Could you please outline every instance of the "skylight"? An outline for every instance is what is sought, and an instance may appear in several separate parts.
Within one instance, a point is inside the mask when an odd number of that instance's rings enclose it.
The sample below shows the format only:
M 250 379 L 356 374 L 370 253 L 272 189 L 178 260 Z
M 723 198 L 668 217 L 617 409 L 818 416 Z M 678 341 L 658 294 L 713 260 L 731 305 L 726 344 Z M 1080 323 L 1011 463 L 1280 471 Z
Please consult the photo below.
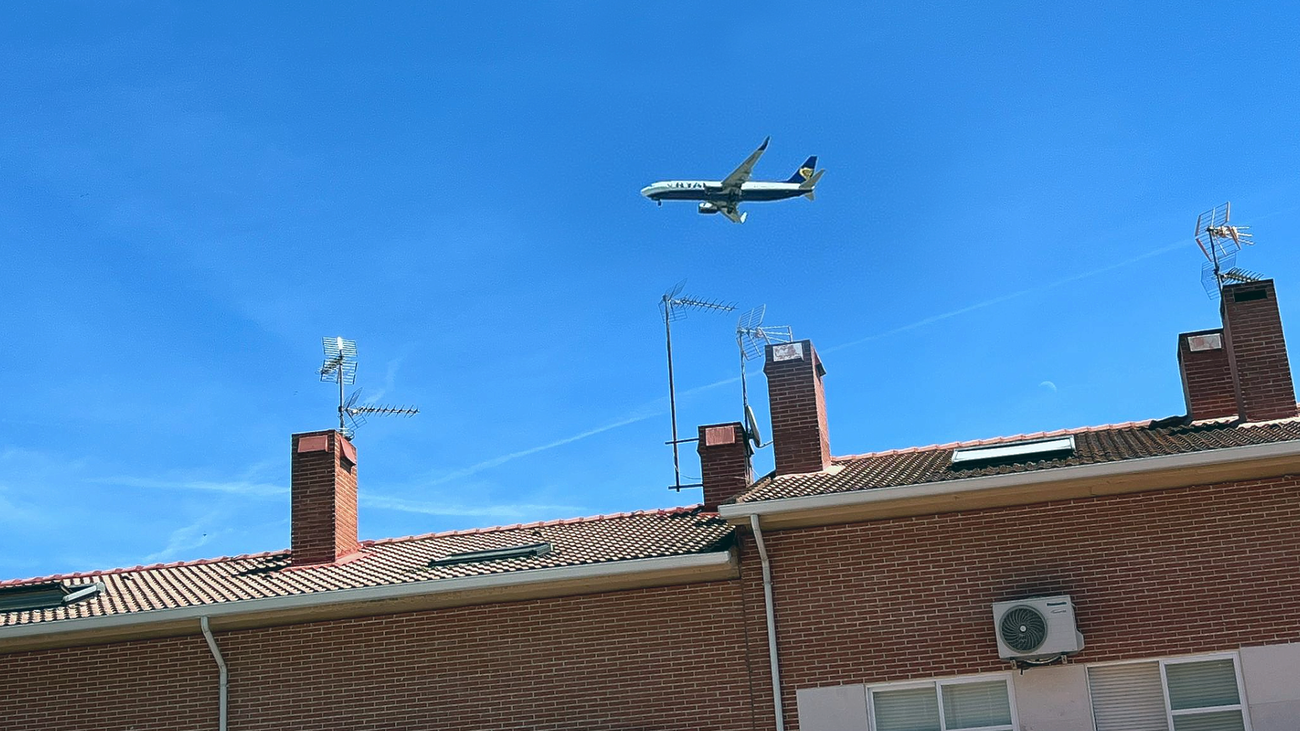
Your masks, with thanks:
M 960 448 L 954 451 L 951 460 L 953 465 L 963 465 L 981 462 L 1000 461 L 1026 461 L 1030 459 L 1041 459 L 1056 458 L 1072 454 L 1075 448 L 1074 435 L 1063 437 L 1023 441 L 973 447 Z
M 552 550 L 552 545 L 548 542 L 451 554 L 442 558 L 435 559 L 430 562 L 429 566 L 441 566 L 539 556 L 549 554 Z
M 76 585 L 66 585 L 62 582 L 45 582 L 41 583 L 0 588 L 0 611 L 17 611 L 52 608 L 76 602 L 99 593 L 104 586 L 99 583 Z

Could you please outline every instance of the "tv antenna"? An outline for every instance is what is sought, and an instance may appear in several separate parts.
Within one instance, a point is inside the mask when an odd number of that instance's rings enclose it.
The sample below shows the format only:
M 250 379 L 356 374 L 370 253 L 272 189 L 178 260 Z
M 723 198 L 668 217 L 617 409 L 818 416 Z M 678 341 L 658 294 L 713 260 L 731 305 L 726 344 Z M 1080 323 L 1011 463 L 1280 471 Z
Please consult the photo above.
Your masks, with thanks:
M 325 359 L 320 369 L 321 382 L 335 382 L 338 386 L 339 403 L 338 407 L 339 431 L 351 440 L 358 427 L 366 423 L 366 415 L 412 416 L 418 413 L 418 408 L 367 404 L 357 405 L 361 390 L 357 389 L 345 400 L 345 386 L 355 384 L 357 365 L 357 353 L 355 341 L 339 337 L 331 338 L 327 337 L 322 339 Z
M 699 485 L 683 485 L 681 481 L 679 449 L 679 444 L 698 440 L 696 439 L 679 439 L 677 425 L 671 324 L 686 318 L 690 310 L 697 310 L 707 312 L 730 312 L 735 310 L 735 305 L 714 300 L 708 300 L 682 294 L 685 283 L 684 279 L 662 296 L 659 304 L 665 325 L 669 392 L 670 397 L 671 441 L 667 443 L 672 446 L 675 478 L 671 489 L 678 490 Z
M 1254 243 L 1247 226 L 1230 225 L 1230 201 L 1225 203 L 1197 216 L 1195 241 L 1207 260 L 1202 266 L 1202 283 L 1208 296 L 1212 299 L 1218 299 L 1225 284 L 1261 280 L 1261 275 L 1236 267 L 1236 255 L 1243 245 L 1250 245 Z
M 747 362 L 763 355 L 766 345 L 770 343 L 788 343 L 794 341 L 791 326 L 763 326 L 766 305 L 760 305 L 741 315 L 736 325 L 736 338 L 740 359 L 743 415 L 746 435 L 751 441 L 755 449 L 764 447 L 756 419 L 748 402 L 746 367 Z

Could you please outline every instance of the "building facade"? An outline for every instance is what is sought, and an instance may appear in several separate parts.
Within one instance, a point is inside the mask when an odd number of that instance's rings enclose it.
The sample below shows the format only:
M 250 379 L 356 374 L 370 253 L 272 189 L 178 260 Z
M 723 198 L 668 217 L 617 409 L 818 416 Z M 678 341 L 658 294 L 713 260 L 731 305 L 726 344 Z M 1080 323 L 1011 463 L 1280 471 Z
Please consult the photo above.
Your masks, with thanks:
M 293 438 L 293 545 L 291 551 L 0 583 L 0 729 L 691 729 L 1124 731 L 1300 728 L 1300 421 L 1272 281 L 1226 286 L 1220 328 L 1180 334 L 1177 353 L 1189 413 L 1183 417 L 842 457 L 831 456 L 824 367 L 811 341 L 769 345 L 767 364 L 776 470 L 754 481 L 749 466 L 751 439 L 740 423 L 700 427 L 703 506 L 377 541 L 356 540 L 357 454 L 333 431 Z M 1063 607 L 1043 610 L 1050 639 L 1035 638 L 1034 620 L 995 622 L 995 607 Z M 1045 654 L 1020 641 L 1065 642 Z

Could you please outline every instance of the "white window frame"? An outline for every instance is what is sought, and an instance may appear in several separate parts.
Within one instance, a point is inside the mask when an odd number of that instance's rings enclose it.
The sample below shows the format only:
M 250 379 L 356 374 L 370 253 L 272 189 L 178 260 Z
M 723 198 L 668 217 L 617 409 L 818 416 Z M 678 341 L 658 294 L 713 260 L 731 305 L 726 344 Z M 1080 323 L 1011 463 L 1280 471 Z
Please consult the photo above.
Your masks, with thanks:
M 1009 672 L 997 672 L 963 676 L 956 676 L 917 681 L 902 681 L 870 685 L 866 688 L 869 731 L 876 731 L 876 721 L 874 696 L 876 692 L 925 688 L 935 689 L 941 731 L 948 731 L 944 714 L 942 690 L 944 686 L 1004 680 L 1006 685 L 1012 722 L 1010 725 L 1001 725 L 964 729 L 959 731 L 1019 731 L 1019 725 L 1015 699 L 1013 674 Z
M 1241 710 L 1245 731 L 1252 731 L 1239 652 L 1233 651 L 1193 655 L 1092 663 L 1088 663 L 1087 667 L 1100 667 L 1157 663 L 1162 685 L 1162 692 L 1168 730 L 1173 731 L 1175 717 L 1192 716 L 1224 711 Z M 1211 661 L 1224 659 L 1232 659 L 1237 686 L 1238 704 L 1179 710 L 1173 710 L 1169 695 L 1166 667 L 1172 665 Z M 1093 705 L 1091 676 L 1086 675 L 1088 688 L 1089 712 L 1091 717 Z M 1093 717 L 1092 724 L 1096 729 L 1096 721 Z

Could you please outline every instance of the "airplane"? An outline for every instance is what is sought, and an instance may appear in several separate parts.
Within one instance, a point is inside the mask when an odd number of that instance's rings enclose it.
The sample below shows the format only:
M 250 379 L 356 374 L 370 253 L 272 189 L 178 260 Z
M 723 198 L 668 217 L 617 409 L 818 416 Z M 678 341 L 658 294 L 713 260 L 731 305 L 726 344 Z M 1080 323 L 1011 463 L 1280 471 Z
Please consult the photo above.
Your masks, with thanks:
M 661 205 L 664 200 L 699 200 L 699 214 L 722 214 L 734 223 L 744 223 L 748 213 L 738 212 L 737 207 L 743 201 L 774 201 L 802 196 L 810 200 L 814 200 L 814 187 L 826 170 L 816 170 L 817 156 L 810 156 L 790 178 L 782 182 L 750 181 L 753 168 L 766 149 L 770 140 L 769 136 L 737 169 L 721 181 L 686 181 L 680 180 L 656 182 L 642 189 L 641 194 Z

